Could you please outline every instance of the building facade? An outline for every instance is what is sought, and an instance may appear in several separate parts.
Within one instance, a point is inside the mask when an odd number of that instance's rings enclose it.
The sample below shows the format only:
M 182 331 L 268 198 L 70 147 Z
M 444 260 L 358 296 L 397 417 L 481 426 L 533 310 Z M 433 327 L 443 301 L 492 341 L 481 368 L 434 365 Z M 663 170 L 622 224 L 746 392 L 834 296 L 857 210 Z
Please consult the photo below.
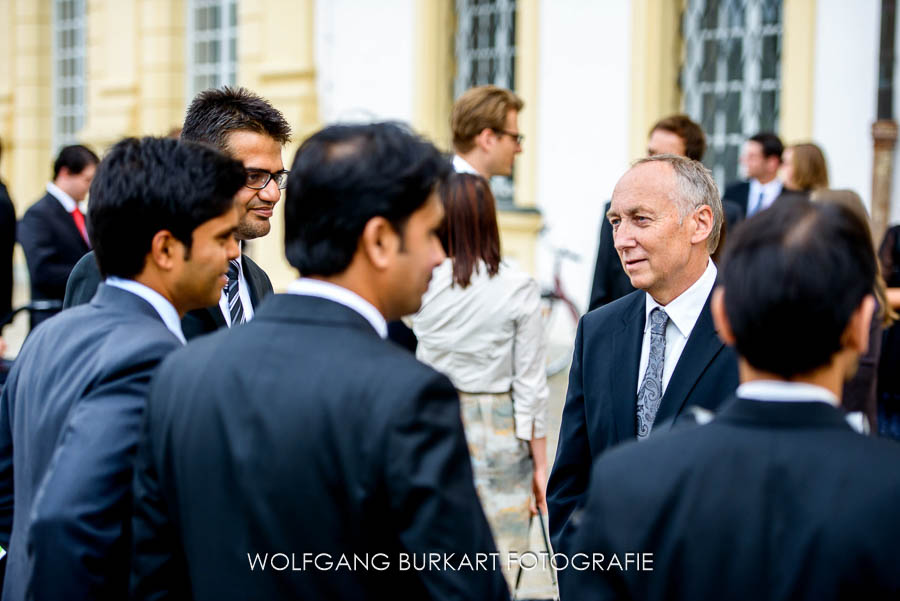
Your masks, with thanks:
M 124 135 L 164 135 L 179 126 L 193 93 L 210 86 L 237 84 L 253 89 L 283 111 L 297 134 L 283 156 L 288 166 L 301 139 L 326 123 L 342 120 L 394 119 L 404 121 L 449 151 L 449 115 L 454 97 L 471 84 L 492 82 L 514 88 L 526 103 L 519 122 L 526 139 L 512 179 L 493 183 L 501 206 L 504 251 L 546 282 L 550 279 L 554 248 L 566 248 L 580 255 L 582 261 L 563 263 L 563 283 L 580 306 L 586 307 L 603 206 L 630 161 L 644 154 L 649 126 L 663 115 L 685 111 L 704 124 L 711 136 L 707 160 L 721 185 L 737 176 L 736 157 L 743 139 L 759 129 L 774 128 L 787 143 L 814 140 L 826 151 L 833 187 L 854 189 L 869 203 L 872 183 L 871 125 L 875 119 L 881 2 L 873 0 L 491 0 L 0 0 L 0 176 L 8 183 L 20 216 L 41 194 L 58 147 L 77 140 L 101 152 Z M 295 276 L 282 257 L 282 220 L 278 211 L 271 234 L 250 247 L 280 290 Z M 892 192 L 893 220 L 900 220 L 900 185 Z

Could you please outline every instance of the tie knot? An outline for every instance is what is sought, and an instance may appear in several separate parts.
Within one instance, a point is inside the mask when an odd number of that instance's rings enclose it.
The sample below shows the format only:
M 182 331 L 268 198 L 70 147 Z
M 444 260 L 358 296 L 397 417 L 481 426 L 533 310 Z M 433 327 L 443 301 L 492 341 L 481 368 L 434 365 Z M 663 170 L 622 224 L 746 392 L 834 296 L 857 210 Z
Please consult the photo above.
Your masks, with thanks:
M 239 265 L 237 260 L 233 259 L 229 261 L 229 265 L 227 275 L 228 281 L 234 281 L 238 280 L 239 276 Z
M 651 333 L 656 334 L 664 334 L 667 323 L 669 318 L 666 312 L 662 309 L 657 307 L 652 310 L 650 314 L 650 323 Z

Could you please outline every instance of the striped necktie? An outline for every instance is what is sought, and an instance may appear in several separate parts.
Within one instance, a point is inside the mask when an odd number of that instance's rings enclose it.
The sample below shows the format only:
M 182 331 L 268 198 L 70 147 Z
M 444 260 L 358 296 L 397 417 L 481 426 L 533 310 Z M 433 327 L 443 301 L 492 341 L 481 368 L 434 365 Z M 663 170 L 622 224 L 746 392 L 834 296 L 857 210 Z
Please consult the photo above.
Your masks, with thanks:
M 239 292 L 239 265 L 236 259 L 229 260 L 229 268 L 227 274 L 228 281 L 225 290 L 228 303 L 232 326 L 245 323 L 243 308 Z

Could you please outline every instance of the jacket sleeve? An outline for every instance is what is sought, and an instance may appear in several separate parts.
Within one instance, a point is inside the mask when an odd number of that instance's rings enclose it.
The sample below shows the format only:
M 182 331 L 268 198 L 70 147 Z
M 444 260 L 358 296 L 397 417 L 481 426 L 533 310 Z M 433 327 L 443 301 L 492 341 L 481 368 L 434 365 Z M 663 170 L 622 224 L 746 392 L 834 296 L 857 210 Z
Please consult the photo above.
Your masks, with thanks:
M 540 302 L 540 291 L 535 281 L 529 279 L 528 285 L 522 289 L 522 310 L 516 322 L 513 350 L 513 366 L 512 395 L 516 435 L 519 439 L 528 441 L 546 436 L 546 421 L 548 392 L 547 381 L 546 344 Z
M 588 487 L 592 457 L 587 429 L 583 387 L 583 355 L 584 317 L 578 326 L 566 398 L 561 423 L 557 452 L 548 483 L 547 500 L 548 504 L 550 536 L 555 551 L 566 552 L 566 543 L 572 527 L 572 517 L 575 510 L 582 502 Z
M 26 256 L 32 286 L 59 298 L 64 296 L 67 281 L 72 265 L 61 257 L 54 239 L 56 235 L 53 228 L 29 210 L 23 217 L 18 228 L 18 237 Z
M 137 365 L 130 365 L 126 371 L 110 374 L 76 405 L 70 416 L 33 503 L 27 540 L 29 568 L 28 584 L 29 598 L 44 599 L 58 598 L 77 599 L 124 598 L 127 592 L 130 539 L 127 526 L 131 513 L 132 500 L 131 487 L 134 455 L 150 377 L 160 359 L 155 357 Z
M 474 567 L 478 553 L 489 554 L 496 551 L 489 527 L 475 490 L 471 465 L 460 415 L 458 398 L 448 378 L 436 374 L 417 392 L 413 392 L 414 403 L 401 403 L 394 415 L 387 437 L 390 461 L 385 470 L 394 527 L 406 552 L 419 555 L 426 553 L 455 554 L 456 559 L 466 554 Z M 418 572 L 431 599 L 470 599 L 488 600 L 509 599 L 509 592 L 498 561 L 496 570 L 440 570 Z
M 4 550 L 8 549 L 11 536 L 13 521 L 14 491 L 13 468 L 13 441 L 12 436 L 13 414 L 13 399 L 16 388 L 17 372 L 14 366 L 0 394 L 0 545 Z

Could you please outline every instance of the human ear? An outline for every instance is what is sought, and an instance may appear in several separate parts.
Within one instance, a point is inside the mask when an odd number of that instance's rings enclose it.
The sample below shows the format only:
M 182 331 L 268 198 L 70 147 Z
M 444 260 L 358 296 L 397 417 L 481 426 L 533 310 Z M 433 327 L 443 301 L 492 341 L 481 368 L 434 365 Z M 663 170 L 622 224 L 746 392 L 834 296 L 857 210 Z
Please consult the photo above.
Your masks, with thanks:
M 696 224 L 696 228 L 691 238 L 691 242 L 694 244 L 705 241 L 710 235 L 712 231 L 714 219 L 712 210 L 709 205 L 702 205 L 694 211 L 693 218 Z
M 734 346 L 735 342 L 735 338 L 727 317 L 724 300 L 725 290 L 722 286 L 718 286 L 714 289 L 711 301 L 711 309 L 713 320 L 717 334 L 724 344 L 730 346 Z
M 400 247 L 400 237 L 388 220 L 381 216 L 377 216 L 370 219 L 365 226 L 359 242 L 359 248 L 364 254 L 372 265 L 381 270 L 389 268 Z

